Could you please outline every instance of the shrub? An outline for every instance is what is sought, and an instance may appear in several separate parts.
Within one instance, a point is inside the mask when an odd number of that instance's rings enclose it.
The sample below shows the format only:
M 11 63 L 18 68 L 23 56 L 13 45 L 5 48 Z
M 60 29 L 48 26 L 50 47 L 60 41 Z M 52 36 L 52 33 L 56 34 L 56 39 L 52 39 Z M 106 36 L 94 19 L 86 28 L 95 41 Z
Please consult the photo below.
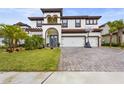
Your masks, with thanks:
M 124 48 L 124 42 L 121 46 L 121 48 Z
M 58 43 L 57 46 L 60 47 L 60 43 Z
M 119 44 L 112 43 L 111 46 L 114 47 L 119 47 Z M 110 44 L 108 43 L 103 43 L 102 46 L 110 46 Z
M 112 43 L 112 46 L 115 47 L 119 47 L 119 44 Z
M 35 35 L 31 36 L 30 36 L 25 39 L 25 46 L 26 50 L 39 49 L 41 49 L 43 46 L 43 38 L 39 36 Z
M 110 44 L 108 43 L 102 43 L 102 46 L 110 46 Z

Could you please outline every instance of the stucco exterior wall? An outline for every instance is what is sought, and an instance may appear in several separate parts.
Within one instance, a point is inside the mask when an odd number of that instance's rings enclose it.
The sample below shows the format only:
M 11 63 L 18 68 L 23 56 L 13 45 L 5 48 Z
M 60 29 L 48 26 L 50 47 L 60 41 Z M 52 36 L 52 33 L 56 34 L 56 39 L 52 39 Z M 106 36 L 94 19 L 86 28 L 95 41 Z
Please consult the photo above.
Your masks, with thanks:
M 108 34 L 109 33 L 109 29 L 110 29 L 108 25 L 106 25 L 103 27 L 100 28 L 104 30 L 102 30 L 102 35 Z
M 31 21 L 30 24 L 31 27 L 34 28 L 36 27 L 36 21 Z
M 42 37 L 42 32 L 29 32 L 29 36 L 36 35 L 41 35 Z

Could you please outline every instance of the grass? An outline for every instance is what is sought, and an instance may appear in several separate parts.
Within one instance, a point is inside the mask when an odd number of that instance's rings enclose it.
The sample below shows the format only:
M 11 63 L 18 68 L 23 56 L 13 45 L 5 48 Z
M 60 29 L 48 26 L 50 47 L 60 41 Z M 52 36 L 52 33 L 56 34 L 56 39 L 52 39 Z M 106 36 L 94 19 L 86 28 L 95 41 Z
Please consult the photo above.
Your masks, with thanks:
M 25 50 L 23 51 L 11 53 L 6 52 L 2 49 L 0 49 L 0 71 L 53 71 L 57 70 L 59 60 L 60 56 L 60 49 L 58 48 L 54 49 L 50 49 L 46 48 L 45 49 L 29 50 L 25 51 Z

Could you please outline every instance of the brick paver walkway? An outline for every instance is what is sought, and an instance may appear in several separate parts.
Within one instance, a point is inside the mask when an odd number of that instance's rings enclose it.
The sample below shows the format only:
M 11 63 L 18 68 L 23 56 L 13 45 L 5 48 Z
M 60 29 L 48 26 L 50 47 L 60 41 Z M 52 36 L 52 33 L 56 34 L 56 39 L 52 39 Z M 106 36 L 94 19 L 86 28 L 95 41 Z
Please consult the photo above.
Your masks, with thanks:
M 124 71 L 124 50 L 112 48 L 62 48 L 61 60 L 59 66 L 59 70 L 62 71 L 100 71 L 111 72 Z

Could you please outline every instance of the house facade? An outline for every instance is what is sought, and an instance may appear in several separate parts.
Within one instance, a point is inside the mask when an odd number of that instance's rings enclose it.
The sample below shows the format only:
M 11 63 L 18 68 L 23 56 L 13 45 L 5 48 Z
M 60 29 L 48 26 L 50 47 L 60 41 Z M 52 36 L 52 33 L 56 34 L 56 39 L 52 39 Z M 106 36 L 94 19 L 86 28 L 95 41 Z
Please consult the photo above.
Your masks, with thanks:
M 24 28 L 27 33 L 31 36 L 34 35 L 38 35 L 43 37 L 44 39 L 45 45 L 50 46 L 52 45 L 56 47 L 56 46 L 60 45 L 60 47 L 83 47 L 85 46 L 87 42 L 89 42 L 91 47 L 100 47 L 101 45 L 101 33 L 102 29 L 99 28 L 98 23 L 98 22 L 101 17 L 102 16 L 68 16 L 64 16 L 63 13 L 64 12 L 62 8 L 42 8 L 40 9 L 43 14 L 43 16 L 37 17 L 28 17 L 28 18 L 30 21 L 30 27 L 28 27 Z
M 53 42 L 54 46 L 57 46 L 58 42 L 59 43 L 61 47 L 84 47 L 86 42 L 89 40 L 91 46 L 93 47 L 97 47 L 101 46 L 101 29 L 99 29 L 98 22 L 98 20 L 102 17 L 100 16 L 63 16 L 63 9 L 61 8 L 42 8 L 41 11 L 43 12 L 43 16 L 41 17 L 28 17 L 28 18 L 31 22 L 30 26 L 32 27 L 26 30 L 33 34 L 33 33 L 42 35 L 42 36 L 45 40 L 45 44 L 50 45 L 51 45 L 51 42 Z M 89 35 L 88 33 L 89 31 Z

